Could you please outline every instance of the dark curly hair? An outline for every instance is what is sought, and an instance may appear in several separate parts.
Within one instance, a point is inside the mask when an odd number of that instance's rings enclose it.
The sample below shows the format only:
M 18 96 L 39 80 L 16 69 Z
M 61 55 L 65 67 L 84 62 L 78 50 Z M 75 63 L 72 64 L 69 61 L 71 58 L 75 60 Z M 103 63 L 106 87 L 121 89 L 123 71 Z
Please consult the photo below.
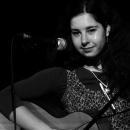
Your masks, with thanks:
M 59 66 L 62 66 L 68 69 L 74 69 L 82 66 L 87 63 L 87 58 L 78 53 L 74 47 L 71 38 L 70 25 L 70 21 L 73 17 L 77 15 L 85 12 L 89 13 L 93 16 L 96 21 L 102 24 L 105 29 L 107 25 L 111 25 L 111 30 L 108 39 L 110 40 L 106 44 L 104 48 L 101 52 L 101 53 L 96 56 L 93 61 L 96 67 L 100 60 L 101 65 L 102 64 L 104 72 L 107 76 L 109 80 L 111 91 L 116 87 L 120 88 L 125 86 L 127 85 L 128 86 L 127 91 L 125 91 L 122 95 L 122 97 L 127 98 L 130 93 L 130 87 L 129 83 L 130 75 L 130 41 L 129 30 L 127 30 L 119 14 L 111 4 L 104 0 L 72 0 L 67 7 L 64 14 L 61 15 L 59 25 L 56 33 L 54 39 L 58 37 L 61 37 L 67 40 L 67 47 L 65 50 L 57 52 L 58 51 L 54 51 L 55 57 L 52 58 L 55 59 L 55 64 Z

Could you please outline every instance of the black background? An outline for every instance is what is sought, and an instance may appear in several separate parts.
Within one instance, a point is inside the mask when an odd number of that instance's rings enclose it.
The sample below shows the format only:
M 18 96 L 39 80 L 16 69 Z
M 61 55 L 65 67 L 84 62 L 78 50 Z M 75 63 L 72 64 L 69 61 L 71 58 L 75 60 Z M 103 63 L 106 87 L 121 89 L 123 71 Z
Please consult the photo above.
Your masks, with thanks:
M 39 0 L 31 1 L 22 1 L 18 0 L 20 1 L 7 1 L 1 2 L 0 21 L 1 31 L 0 52 L 0 90 L 7 86 L 7 85 L 11 84 L 10 57 L 11 51 L 10 53 L 12 38 L 17 34 L 22 33 L 26 33 L 32 35 L 39 36 L 44 38 L 51 39 L 53 36 L 57 22 L 57 17 L 63 9 L 66 4 L 69 0 L 47 0 L 37 1 Z M 14 81 L 17 81 L 28 77 L 38 71 L 45 68 L 49 67 L 45 54 L 46 52 L 46 45 L 41 45 L 32 50 L 23 50 L 22 46 L 21 45 L 23 41 L 22 38 L 15 38 L 14 43 L 15 48 L 14 51 Z M 122 16 L 125 20 L 130 21 L 130 12 L 129 1 L 127 0 L 110 0 L 118 9 Z

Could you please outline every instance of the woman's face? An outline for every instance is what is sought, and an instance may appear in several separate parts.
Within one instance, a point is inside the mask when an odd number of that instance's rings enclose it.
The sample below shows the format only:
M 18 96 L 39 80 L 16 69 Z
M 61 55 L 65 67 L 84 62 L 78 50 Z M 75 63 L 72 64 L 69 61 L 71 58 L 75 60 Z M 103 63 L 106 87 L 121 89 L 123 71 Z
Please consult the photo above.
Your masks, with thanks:
M 93 57 L 97 55 L 103 48 L 106 42 L 106 36 L 110 35 L 109 34 L 110 28 L 110 26 L 107 26 L 107 27 L 105 30 L 102 25 L 96 21 L 95 20 L 92 16 L 92 15 L 88 13 L 84 13 L 82 14 L 81 14 L 72 18 L 70 22 L 71 34 L 72 40 L 75 47 L 78 51 L 79 52 L 84 56 L 89 57 Z

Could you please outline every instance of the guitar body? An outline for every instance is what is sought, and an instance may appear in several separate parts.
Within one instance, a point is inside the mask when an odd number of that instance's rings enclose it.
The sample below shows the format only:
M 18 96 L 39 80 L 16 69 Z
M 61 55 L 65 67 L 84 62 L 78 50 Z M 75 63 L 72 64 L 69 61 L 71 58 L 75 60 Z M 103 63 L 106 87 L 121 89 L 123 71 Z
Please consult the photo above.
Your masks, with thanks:
M 51 115 L 47 112 L 38 106 L 32 103 L 28 102 L 24 102 L 25 106 L 36 116 L 51 127 L 52 129 L 63 130 L 63 129 L 66 130 L 76 130 L 78 127 L 78 130 L 83 130 L 92 119 L 90 116 L 85 113 L 81 112 L 75 112 L 68 115 L 62 118 L 56 118 Z M 14 124 L 11 122 L 1 114 L 0 115 L 0 130 L 14 130 Z M 107 124 L 102 123 L 102 120 L 99 120 L 99 124 L 96 124 L 96 123 L 89 129 L 92 130 L 110 130 L 109 127 L 108 125 L 107 127 Z M 21 130 L 20 127 L 17 126 L 17 130 Z M 82 124 L 85 123 L 84 125 Z
M 2 114 L 0 112 L 0 130 L 14 130 L 14 124 L 10 121 Z M 20 127 L 17 126 L 17 130 L 20 130 Z
M 88 122 L 92 120 L 92 118 L 88 115 L 82 112 L 75 112 L 71 114 L 69 114 L 69 115 L 62 118 L 56 118 L 52 116 L 48 113 L 42 109 L 38 106 L 32 103 L 24 102 L 25 106 L 36 116 L 42 120 L 52 128 L 54 129 L 67 130 L 73 130 L 79 126 L 83 123 L 87 121 L 88 121 Z M 94 124 L 91 128 L 90 130 L 99 130 L 97 124 Z M 78 129 L 79 130 L 83 130 L 87 124 Z

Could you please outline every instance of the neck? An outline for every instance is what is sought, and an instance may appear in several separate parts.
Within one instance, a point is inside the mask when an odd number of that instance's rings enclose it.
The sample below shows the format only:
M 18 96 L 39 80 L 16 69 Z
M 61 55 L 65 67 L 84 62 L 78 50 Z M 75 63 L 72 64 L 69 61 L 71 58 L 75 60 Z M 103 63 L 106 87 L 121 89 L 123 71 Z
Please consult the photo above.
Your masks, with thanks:
M 97 67 L 84 65 L 84 68 L 94 72 L 102 72 L 102 67 L 100 63 Z

